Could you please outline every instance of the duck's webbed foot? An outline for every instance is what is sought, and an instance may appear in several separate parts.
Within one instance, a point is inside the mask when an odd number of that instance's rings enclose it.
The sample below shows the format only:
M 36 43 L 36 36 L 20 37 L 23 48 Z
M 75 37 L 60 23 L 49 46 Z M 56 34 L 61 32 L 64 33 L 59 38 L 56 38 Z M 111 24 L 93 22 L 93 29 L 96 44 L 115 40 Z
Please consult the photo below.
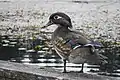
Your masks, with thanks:
M 83 70 L 78 71 L 81 73 L 84 73 Z

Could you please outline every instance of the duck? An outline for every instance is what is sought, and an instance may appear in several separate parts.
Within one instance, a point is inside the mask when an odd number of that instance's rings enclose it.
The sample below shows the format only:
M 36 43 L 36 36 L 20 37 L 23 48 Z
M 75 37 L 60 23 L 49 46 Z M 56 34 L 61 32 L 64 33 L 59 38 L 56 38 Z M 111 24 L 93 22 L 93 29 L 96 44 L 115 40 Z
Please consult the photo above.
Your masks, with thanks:
M 55 24 L 56 26 L 57 24 L 57 27 L 53 33 L 52 34 L 51 41 L 56 52 L 62 59 L 64 64 L 64 67 L 63 72 L 67 73 L 66 66 L 67 61 L 71 63 L 78 64 L 82 64 L 81 68 L 82 69 L 78 72 L 83 73 L 84 64 L 86 63 L 97 64 L 105 64 L 107 63 L 106 59 L 107 57 L 102 55 L 97 52 L 95 48 L 95 44 L 91 44 L 92 42 L 87 36 L 79 31 L 71 29 L 73 28 L 72 23 L 70 17 L 66 14 L 62 12 L 56 12 L 50 15 L 48 23 L 44 26 L 41 28 L 45 28 L 47 27 Z

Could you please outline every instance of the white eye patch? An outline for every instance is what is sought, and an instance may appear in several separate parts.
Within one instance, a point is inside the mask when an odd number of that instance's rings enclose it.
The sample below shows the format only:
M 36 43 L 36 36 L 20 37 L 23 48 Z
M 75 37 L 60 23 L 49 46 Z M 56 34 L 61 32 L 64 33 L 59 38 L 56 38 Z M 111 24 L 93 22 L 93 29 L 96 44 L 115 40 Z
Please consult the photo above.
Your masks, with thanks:
M 55 16 L 54 17 L 55 21 L 57 19 L 59 19 L 63 17 L 57 15 Z

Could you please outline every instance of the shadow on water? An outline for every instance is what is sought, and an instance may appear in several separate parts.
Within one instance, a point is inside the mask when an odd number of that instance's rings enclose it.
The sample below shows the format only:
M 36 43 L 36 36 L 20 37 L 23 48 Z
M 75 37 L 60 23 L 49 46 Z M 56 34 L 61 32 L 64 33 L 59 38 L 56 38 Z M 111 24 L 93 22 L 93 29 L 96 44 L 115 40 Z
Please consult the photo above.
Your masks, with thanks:
M 8 60 L 14 62 L 23 63 L 29 65 L 37 65 L 41 67 L 51 67 L 57 69 L 58 71 L 62 71 L 63 69 L 63 63 L 60 57 L 57 55 L 52 47 L 52 45 L 48 47 L 45 42 L 47 40 L 39 38 L 37 39 L 29 39 L 25 40 L 20 38 L 14 38 L 10 36 L 4 35 L 2 36 L 0 36 L 0 60 Z M 97 74 L 97 72 L 99 72 L 99 67 L 98 65 L 91 65 L 85 64 L 84 72 L 92 74 Z M 82 64 L 77 64 L 67 63 L 67 70 L 70 71 L 80 71 L 81 65 Z M 98 75 L 103 75 L 101 74 L 99 73 L 100 74 Z M 115 75 L 110 75 L 113 76 Z M 116 73 L 118 74 L 118 72 Z M 118 77 L 120 76 L 116 76 Z

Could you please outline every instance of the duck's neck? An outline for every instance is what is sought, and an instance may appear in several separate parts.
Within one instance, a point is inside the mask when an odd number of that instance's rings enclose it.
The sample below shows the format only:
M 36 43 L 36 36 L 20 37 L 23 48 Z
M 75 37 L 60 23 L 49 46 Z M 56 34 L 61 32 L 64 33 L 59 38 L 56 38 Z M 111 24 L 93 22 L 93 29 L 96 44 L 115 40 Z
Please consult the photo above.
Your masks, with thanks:
M 66 27 L 62 26 L 59 26 L 54 32 L 52 37 L 56 37 L 57 36 L 61 37 L 66 35 L 70 30 Z
M 65 32 L 69 31 L 68 27 L 60 26 L 55 30 L 58 32 Z

